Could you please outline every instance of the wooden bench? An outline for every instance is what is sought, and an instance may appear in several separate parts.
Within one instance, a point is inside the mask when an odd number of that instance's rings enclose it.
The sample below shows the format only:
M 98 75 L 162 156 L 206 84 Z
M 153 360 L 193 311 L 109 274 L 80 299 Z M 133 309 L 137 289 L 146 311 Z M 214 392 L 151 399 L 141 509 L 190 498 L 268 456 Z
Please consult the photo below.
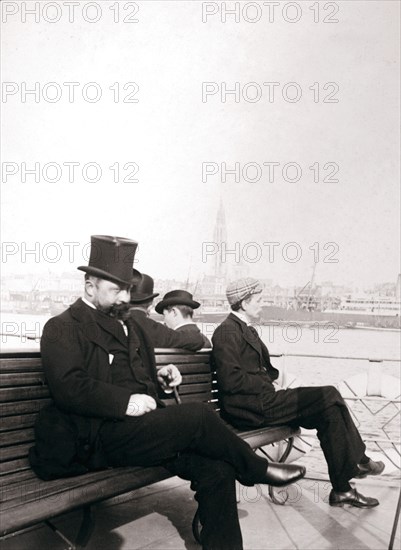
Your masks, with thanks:
M 90 509 L 93 504 L 172 477 L 171 473 L 162 466 L 145 468 L 131 467 L 111 468 L 74 477 L 50 481 L 41 481 L 30 468 L 28 460 L 28 450 L 34 443 L 34 423 L 39 410 L 51 401 L 41 364 L 40 352 L 17 352 L 0 354 L 0 404 L 2 416 L 1 426 L 0 461 L 1 488 L 0 508 L 0 538 L 8 538 L 43 521 L 63 538 L 69 549 L 86 546 L 95 526 Z M 218 394 L 210 366 L 210 349 L 192 353 L 179 350 L 156 350 L 157 366 L 173 363 L 178 366 L 183 376 L 183 382 L 179 390 L 181 402 L 199 401 L 208 403 L 218 411 Z M 267 444 L 287 440 L 288 444 L 280 461 L 285 460 L 291 450 L 293 437 L 300 432 L 286 426 L 237 433 L 255 449 Z M 81 508 L 84 515 L 74 544 L 56 529 L 50 520 L 58 515 Z M 196 515 L 193 525 L 194 536 L 199 542 L 199 527 Z M 277 503 L 273 490 L 269 487 L 270 496 Z M 166 403 L 171 404 L 174 400 L 168 399 Z

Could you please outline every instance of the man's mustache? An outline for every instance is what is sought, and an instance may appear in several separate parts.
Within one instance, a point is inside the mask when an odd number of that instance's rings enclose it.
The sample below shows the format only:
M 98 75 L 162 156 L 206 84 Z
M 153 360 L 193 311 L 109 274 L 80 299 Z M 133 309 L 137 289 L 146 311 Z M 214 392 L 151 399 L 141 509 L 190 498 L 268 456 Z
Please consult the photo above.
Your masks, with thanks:
M 130 304 L 126 303 L 121 303 L 123 304 L 116 304 L 111 307 L 109 313 L 110 316 L 115 318 L 119 320 L 126 320 L 129 316 L 129 314 Z

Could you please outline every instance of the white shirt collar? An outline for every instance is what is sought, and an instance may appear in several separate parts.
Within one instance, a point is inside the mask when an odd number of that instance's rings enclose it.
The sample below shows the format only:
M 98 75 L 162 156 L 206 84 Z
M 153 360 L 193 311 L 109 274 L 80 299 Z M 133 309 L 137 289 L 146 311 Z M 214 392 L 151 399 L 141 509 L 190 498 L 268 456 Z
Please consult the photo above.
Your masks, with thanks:
M 231 311 L 231 313 L 235 315 L 242 321 L 248 325 L 246 326 L 250 326 L 252 324 L 248 319 L 245 314 L 242 313 L 237 311 Z
M 93 309 L 97 309 L 95 305 L 90 302 L 84 297 L 81 298 L 84 303 Z

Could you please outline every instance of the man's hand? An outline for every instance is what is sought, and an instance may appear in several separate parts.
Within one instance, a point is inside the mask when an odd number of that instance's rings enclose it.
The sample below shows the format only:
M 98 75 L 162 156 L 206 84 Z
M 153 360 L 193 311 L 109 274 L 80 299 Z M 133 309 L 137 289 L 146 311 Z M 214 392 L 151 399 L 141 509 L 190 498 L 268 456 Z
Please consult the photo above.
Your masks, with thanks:
M 157 405 L 155 400 L 150 396 L 146 394 L 131 394 L 126 412 L 126 416 L 135 416 L 133 417 L 141 416 L 151 411 L 156 409 Z
M 161 387 L 165 393 L 171 393 L 173 387 L 178 386 L 182 381 L 182 377 L 177 367 L 173 364 L 169 364 L 158 369 L 157 374 L 157 378 L 159 382 Z

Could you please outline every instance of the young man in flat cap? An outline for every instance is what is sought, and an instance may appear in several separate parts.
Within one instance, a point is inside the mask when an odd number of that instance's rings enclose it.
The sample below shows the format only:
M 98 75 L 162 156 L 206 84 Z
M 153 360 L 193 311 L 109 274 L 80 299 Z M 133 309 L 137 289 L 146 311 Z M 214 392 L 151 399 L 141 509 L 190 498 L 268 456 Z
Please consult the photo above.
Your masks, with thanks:
M 200 303 L 194 300 L 192 294 L 184 290 L 174 290 L 165 294 L 163 298 L 156 306 L 156 312 L 164 315 L 164 321 L 166 326 L 178 332 L 189 333 L 195 333 L 199 332 L 199 329 L 193 321 L 193 314 L 194 310 L 200 307 Z M 204 342 L 203 345 L 204 348 L 210 348 L 211 344 L 208 338 L 202 334 Z
M 276 391 L 272 381 L 277 379 L 279 372 L 271 364 L 268 350 L 251 323 L 259 319 L 261 311 L 261 299 L 262 285 L 254 278 L 244 278 L 229 284 L 226 293 L 232 311 L 216 330 L 213 336 L 213 352 L 219 388 L 222 394 L 222 407 L 224 417 L 236 427 L 245 428 L 291 424 L 309 429 L 317 429 L 317 434 L 327 462 L 330 479 L 333 487 L 329 497 L 329 503 L 333 506 L 342 506 L 346 504 L 362 508 L 370 508 L 379 504 L 377 499 L 363 496 L 349 485 L 349 479 L 381 474 L 384 468 L 383 462 L 374 462 L 365 455 L 366 448 L 354 423 L 345 402 L 336 388 L 332 386 L 304 387 Z
M 203 530 L 201 535 L 203 548 L 210 550 L 237 550 L 243 548 L 235 496 L 235 478 L 245 484 L 264 483 L 283 487 L 305 476 L 305 469 L 301 466 L 272 463 L 256 455 L 246 442 L 237 437 L 207 404 L 194 403 L 165 407 L 161 399 L 164 388 L 168 391 L 181 382 L 181 375 L 173 364 L 167 372 L 163 366 L 157 373 L 153 363 L 146 360 L 147 354 L 133 324 L 128 317 L 124 324 L 118 320 L 129 302 L 133 263 L 137 243 L 128 239 L 98 235 L 91 238 L 92 245 L 89 265 L 78 268 L 86 272 L 84 298 L 77 300 L 68 310 L 46 322 L 41 342 L 42 363 L 53 400 L 52 404 L 40 412 L 35 428 L 35 446 L 29 451 L 32 469 L 43 479 L 65 477 L 108 466 L 148 466 L 162 464 L 175 474 L 190 480 L 196 493 Z

